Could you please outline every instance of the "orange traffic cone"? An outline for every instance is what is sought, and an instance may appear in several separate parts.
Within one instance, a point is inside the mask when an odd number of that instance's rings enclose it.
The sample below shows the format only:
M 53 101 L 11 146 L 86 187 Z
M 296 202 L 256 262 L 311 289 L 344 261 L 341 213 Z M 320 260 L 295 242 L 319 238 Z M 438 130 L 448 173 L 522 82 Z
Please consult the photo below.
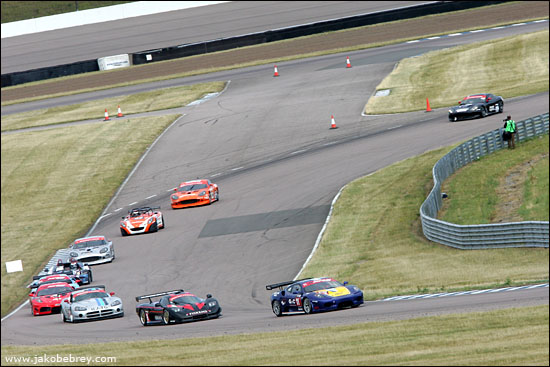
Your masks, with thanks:
M 123 115 L 121 111 L 120 105 L 118 105 L 118 111 L 117 118 L 123 117 Z
M 426 98 L 427 105 L 426 112 L 430 112 L 433 110 L 431 110 L 428 98 Z
M 337 128 L 333 115 L 331 115 L 331 125 L 330 129 L 337 129 Z
M 109 116 L 106 108 L 105 110 L 105 117 L 104 121 L 108 121 L 109 120 Z
M 280 76 L 279 75 L 277 68 L 276 64 L 275 66 L 274 64 L 274 75 L 272 76 L 276 77 Z
M 349 57 L 347 57 L 346 64 L 346 68 L 351 68 L 351 66 L 350 62 Z

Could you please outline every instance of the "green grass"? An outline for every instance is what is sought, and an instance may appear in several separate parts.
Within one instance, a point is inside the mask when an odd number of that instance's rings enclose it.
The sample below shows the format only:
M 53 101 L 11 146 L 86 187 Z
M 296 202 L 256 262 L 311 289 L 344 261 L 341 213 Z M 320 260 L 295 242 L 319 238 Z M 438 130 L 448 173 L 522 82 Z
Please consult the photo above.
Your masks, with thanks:
M 134 1 L 1 1 L 1 24 L 5 23 L 53 15 L 96 8 L 133 2 Z
M 111 118 L 116 116 L 119 104 L 124 115 L 181 107 L 209 93 L 220 92 L 225 87 L 225 82 L 210 82 L 178 87 L 161 89 L 130 95 L 124 95 L 117 97 L 64 106 L 54 107 L 44 110 L 37 110 L 3 116 L 1 122 L 1 130 L 5 131 L 38 126 L 51 125 L 74 121 L 79 121 L 98 118 L 103 119 L 106 108 Z
M 29 346 L 2 346 L 2 365 L 33 365 L 36 358 L 51 357 L 116 357 L 115 363 L 90 363 L 94 365 L 237 365 L 241 366 L 258 365 L 300 365 L 323 366 L 356 365 L 439 365 L 447 366 L 470 365 L 474 366 L 549 365 L 549 306 L 542 306 L 420 318 L 401 321 L 359 323 L 354 325 L 267 333 L 172 340 L 152 340 L 123 343 L 109 343 L 78 345 Z M 32 359 L 22 363 L 10 363 L 6 360 L 13 357 L 26 357 Z M 74 363 L 71 365 L 81 365 L 87 363 Z M 186 327 L 181 325 L 172 327 Z
M 377 90 L 391 89 L 390 96 L 372 96 L 364 108 L 367 114 L 396 113 L 426 109 L 426 98 L 428 98 L 432 108 L 436 108 L 454 105 L 465 96 L 472 93 L 490 91 L 494 94 L 507 98 L 538 93 L 549 90 L 549 53 L 548 30 L 531 33 L 429 52 L 419 56 L 402 60 L 396 69 L 377 86 Z
M 2 239 L 1 254 L 2 263 L 18 259 L 23 260 L 23 272 L 7 274 L 3 265 L 1 282 L 2 292 L 1 305 L 2 315 L 22 301 L 28 292 L 25 286 L 41 269 L 56 250 L 68 246 L 72 240 L 84 234 L 99 216 L 104 207 L 148 146 L 178 115 L 169 115 L 155 118 L 136 118 L 40 131 L 5 135 L 1 136 L 1 235 Z
M 505 206 L 515 202 L 522 208 L 518 210 L 519 216 L 516 221 L 526 221 L 530 220 L 543 221 L 549 221 L 548 192 L 548 157 L 549 149 L 548 134 L 518 145 L 515 150 L 504 149 L 483 157 L 465 166 L 453 175 L 443 184 L 442 191 L 449 195 L 444 204 L 443 213 L 439 219 L 453 223 L 463 225 L 485 223 L 491 223 L 499 211 L 505 210 Z M 505 185 L 515 176 L 519 177 L 524 172 L 518 184 L 513 184 L 509 195 L 502 193 Z M 532 168 L 530 162 L 535 161 L 532 157 L 540 157 Z
M 432 166 L 453 147 L 447 147 L 402 161 L 348 184 L 335 204 L 332 216 L 318 248 L 300 277 L 329 276 L 339 279 L 351 281 L 360 287 L 368 290 L 367 299 L 374 299 L 396 295 L 483 288 L 516 284 L 547 282 L 549 277 L 549 261 L 547 249 L 518 248 L 471 251 L 458 250 L 426 240 L 422 233 L 419 212 L 420 206 L 433 186 Z M 463 183 L 456 185 L 465 189 L 451 194 L 457 204 L 448 209 L 444 220 L 452 221 L 458 211 L 465 217 L 476 214 L 478 207 L 464 204 L 468 200 L 477 203 L 484 211 L 488 211 L 489 203 L 484 197 L 495 187 L 482 190 L 477 184 L 484 185 L 484 180 L 498 180 L 499 175 L 505 175 L 501 169 L 503 160 L 510 159 L 512 165 L 542 151 L 548 152 L 548 134 L 542 139 L 537 139 L 517 145 L 516 150 L 497 152 L 506 156 L 490 156 L 478 162 L 479 168 L 465 178 L 459 172 L 454 179 Z M 548 189 L 548 179 L 536 185 Z M 481 176 L 472 182 L 467 179 L 476 174 Z

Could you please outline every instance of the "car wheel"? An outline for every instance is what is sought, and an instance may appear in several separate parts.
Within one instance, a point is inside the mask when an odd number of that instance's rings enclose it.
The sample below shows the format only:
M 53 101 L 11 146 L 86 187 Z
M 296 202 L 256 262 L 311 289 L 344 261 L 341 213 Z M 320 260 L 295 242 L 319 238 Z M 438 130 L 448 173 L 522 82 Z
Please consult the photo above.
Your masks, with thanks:
M 165 221 L 163 215 L 161 217 L 162 225 L 161 229 L 164 229 L 165 227 Z
M 88 283 L 91 283 L 93 281 L 92 272 L 90 271 L 88 271 L 88 277 L 89 275 L 88 279 Z
M 144 326 L 146 326 L 148 325 L 148 321 L 146 313 L 143 309 L 141 309 L 139 315 L 141 324 Z
M 215 201 L 219 201 L 219 190 L 217 190 L 215 194 Z
M 127 236 L 128 235 L 126 231 L 121 228 L 120 231 L 122 236 Z
M 73 312 L 70 312 L 68 321 L 72 323 L 74 322 L 74 317 L 72 313 Z
M 170 316 L 168 310 L 165 309 L 163 313 L 163 315 L 162 320 L 164 325 L 168 325 L 170 322 Z
M 37 316 L 34 311 L 34 308 L 31 303 L 31 315 L 36 316 Z
M 499 113 L 503 113 L 503 103 L 502 101 L 498 103 L 498 111 Z
M 158 226 L 157 222 L 156 222 L 152 224 L 150 229 L 149 232 L 157 232 L 158 230 Z
M 282 316 L 282 311 L 280 302 L 278 300 L 274 300 L 276 301 L 273 301 L 272 306 L 273 313 L 278 317 Z
M 303 303 L 303 307 L 304 313 L 309 314 L 313 313 L 312 312 L 312 306 L 311 302 L 308 298 L 304 298 Z
M 67 321 L 67 320 L 63 311 L 61 311 L 62 320 L 65 324 Z
M 483 118 L 487 116 L 487 111 L 484 106 L 481 110 L 481 117 Z

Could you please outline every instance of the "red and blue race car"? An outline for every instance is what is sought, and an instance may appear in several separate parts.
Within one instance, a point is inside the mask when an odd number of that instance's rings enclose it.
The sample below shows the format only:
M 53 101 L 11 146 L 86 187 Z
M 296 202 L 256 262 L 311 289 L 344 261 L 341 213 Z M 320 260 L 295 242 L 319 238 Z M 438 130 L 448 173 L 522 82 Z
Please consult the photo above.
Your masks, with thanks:
M 325 277 L 320 278 L 311 278 L 265 285 L 268 291 L 279 287 L 279 291 L 272 293 L 271 298 L 272 309 L 275 315 L 279 317 L 285 312 L 296 312 L 301 311 L 308 314 L 319 312 L 335 310 L 349 307 L 354 308 L 364 303 L 363 298 L 363 292 L 357 287 L 346 282 L 341 283 L 331 278 Z

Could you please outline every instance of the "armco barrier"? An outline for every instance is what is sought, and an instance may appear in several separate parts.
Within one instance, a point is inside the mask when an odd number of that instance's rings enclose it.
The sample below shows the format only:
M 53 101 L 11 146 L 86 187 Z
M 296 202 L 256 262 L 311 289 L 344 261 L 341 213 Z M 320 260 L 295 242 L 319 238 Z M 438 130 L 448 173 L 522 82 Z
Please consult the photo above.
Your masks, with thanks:
M 452 247 L 462 249 L 476 249 L 518 247 L 549 247 L 549 221 L 529 221 L 509 223 L 484 224 L 474 225 L 459 225 L 436 219 L 438 211 L 442 208 L 441 183 L 458 169 L 479 158 L 507 146 L 502 139 L 503 127 L 472 139 L 451 150 L 435 164 L 432 171 L 434 183 L 434 187 L 420 208 L 421 220 L 424 236 L 430 240 Z M 539 135 L 548 134 L 549 130 L 549 114 L 545 113 L 516 123 L 517 130 L 516 143 Z
M 135 65 L 178 58 L 248 46 L 325 32 L 412 18 L 423 16 L 473 8 L 507 2 L 503 1 L 433 1 L 422 4 L 404 7 L 392 10 L 365 14 L 277 29 L 196 43 L 177 45 L 169 47 L 137 52 L 131 55 L 131 64 Z M 96 59 L 69 64 L 48 67 L 26 71 L 1 74 L 1 88 L 29 82 L 95 71 L 99 70 Z M 119 53 L 125 53 L 125 49 L 120 49 Z

